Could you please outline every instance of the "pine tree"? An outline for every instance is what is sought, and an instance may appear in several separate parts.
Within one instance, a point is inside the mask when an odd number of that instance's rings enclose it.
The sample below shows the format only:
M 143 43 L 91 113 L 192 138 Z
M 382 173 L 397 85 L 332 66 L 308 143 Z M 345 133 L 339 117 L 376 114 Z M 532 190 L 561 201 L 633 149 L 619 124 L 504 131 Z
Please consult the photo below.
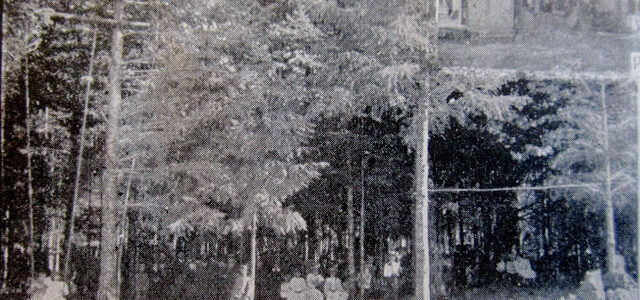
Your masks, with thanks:
M 184 20 L 181 27 L 169 27 L 169 34 L 164 35 L 158 51 L 159 73 L 153 78 L 149 94 L 139 98 L 131 112 L 125 116 L 124 137 L 124 150 L 141 159 L 142 168 L 150 170 L 141 178 L 142 184 L 158 184 L 166 187 L 165 193 L 153 195 L 169 202 L 156 202 L 169 207 L 174 228 L 182 227 L 213 231 L 221 236 L 229 232 L 251 232 L 251 277 L 255 279 L 257 228 L 269 228 L 282 234 L 306 229 L 306 223 L 292 208 L 283 206 L 283 200 L 305 186 L 319 174 L 322 163 L 301 161 L 302 143 L 313 130 L 301 107 L 301 99 L 305 97 L 299 77 L 314 68 L 306 56 L 293 50 L 289 62 L 290 70 L 281 69 L 270 29 L 266 10 L 251 1 L 226 1 L 213 4 L 193 3 L 193 10 L 171 11 L 177 20 Z
M 597 89 L 585 83 L 584 90 L 579 89 L 568 106 L 558 112 L 558 118 L 565 121 L 564 126 L 550 133 L 547 138 L 557 154 L 551 166 L 560 173 L 549 180 L 555 183 L 589 183 L 594 185 L 589 189 L 564 191 L 560 193 L 576 201 L 586 200 L 598 206 L 603 203 L 605 216 L 606 266 L 608 272 L 614 272 L 614 258 L 616 254 L 615 205 L 632 197 L 634 190 L 633 170 L 628 167 L 635 163 L 634 145 L 629 143 L 634 131 L 633 122 L 628 122 L 631 118 L 626 100 L 622 94 L 610 92 L 615 89 L 603 82 Z

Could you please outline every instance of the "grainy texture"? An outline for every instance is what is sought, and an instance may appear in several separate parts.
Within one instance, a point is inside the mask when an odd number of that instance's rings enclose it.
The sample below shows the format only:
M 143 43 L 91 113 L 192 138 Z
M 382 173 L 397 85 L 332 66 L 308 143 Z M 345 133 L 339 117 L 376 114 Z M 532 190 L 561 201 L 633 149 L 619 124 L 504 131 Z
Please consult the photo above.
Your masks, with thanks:
M 0 168 L 1 299 L 551 299 L 636 299 L 638 295 L 640 209 L 639 93 L 640 47 L 640 2 L 634 0 L 15 0 L 2 1 Z

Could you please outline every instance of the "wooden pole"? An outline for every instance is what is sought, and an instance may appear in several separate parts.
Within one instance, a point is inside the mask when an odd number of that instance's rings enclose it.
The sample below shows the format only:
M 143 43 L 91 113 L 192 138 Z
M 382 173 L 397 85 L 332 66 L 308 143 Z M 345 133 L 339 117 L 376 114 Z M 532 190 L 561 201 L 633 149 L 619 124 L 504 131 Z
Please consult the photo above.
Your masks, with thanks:
M 89 62 L 89 68 L 85 91 L 83 114 L 80 133 L 79 150 L 76 161 L 76 167 L 73 197 L 69 206 L 68 216 L 66 231 L 65 249 L 64 272 L 63 276 L 64 280 L 68 282 L 71 280 L 70 263 L 72 255 L 72 250 L 73 246 L 72 241 L 74 233 L 74 225 L 75 207 L 79 196 L 81 172 L 83 165 L 83 160 L 85 145 L 86 129 L 91 86 L 93 73 L 94 62 L 97 40 L 97 31 L 95 28 L 94 30 Z
M 415 299 L 430 299 L 430 264 L 429 241 L 429 170 L 428 157 L 429 135 L 429 114 L 428 103 L 425 103 L 423 109 L 423 116 L 421 132 L 421 142 L 418 146 L 417 152 L 416 165 L 418 194 L 416 198 L 414 227 L 415 271 L 415 292 Z
M 616 252 L 615 247 L 616 249 L 615 229 L 613 203 L 611 191 L 611 174 L 609 140 L 608 119 L 606 100 L 606 83 L 602 82 L 600 90 L 601 94 L 602 114 L 603 120 L 604 142 L 605 184 L 605 219 L 606 241 L 606 268 L 607 272 L 614 272 L 614 261 Z
M 359 245 L 360 263 L 360 277 L 359 275 L 360 280 L 363 280 L 364 271 L 365 267 L 365 249 L 364 245 L 365 241 L 365 233 L 364 229 L 365 223 L 365 185 L 365 181 L 364 177 L 365 173 L 364 171 L 366 164 L 366 157 L 363 157 L 361 161 L 361 184 L 360 219 L 360 241 Z M 359 280 L 359 299 L 364 299 L 364 289 L 363 282 Z
M 120 117 L 120 108 L 122 99 L 121 78 L 121 71 L 123 47 L 123 33 L 118 21 L 112 28 L 111 61 L 109 68 L 109 91 L 108 118 L 106 134 L 105 175 L 106 176 L 104 202 L 102 209 L 103 221 L 101 228 L 100 271 L 97 295 L 97 300 L 112 300 L 117 299 L 118 292 L 117 277 L 117 222 L 118 212 L 117 208 L 118 200 L 118 177 L 117 162 L 118 124 Z M 115 20 L 121 21 L 123 12 L 123 1 L 115 1 Z
M 640 72 L 635 75 L 636 79 L 636 102 L 637 118 L 636 122 L 637 128 L 637 159 L 636 163 L 637 171 L 636 176 L 637 176 L 636 180 L 637 186 L 636 185 L 637 199 L 637 213 L 636 252 L 637 281 L 640 283 Z M 640 300 L 640 293 L 638 293 L 638 299 Z
M 67 20 L 83 22 L 87 23 L 100 24 L 112 26 L 126 26 L 136 28 L 149 28 L 151 24 L 147 22 L 133 21 L 123 20 L 117 17 L 113 19 L 97 17 L 93 16 L 85 16 L 68 13 L 60 12 L 55 12 L 48 14 L 52 17 L 65 19 Z M 37 14 L 41 11 L 33 11 Z

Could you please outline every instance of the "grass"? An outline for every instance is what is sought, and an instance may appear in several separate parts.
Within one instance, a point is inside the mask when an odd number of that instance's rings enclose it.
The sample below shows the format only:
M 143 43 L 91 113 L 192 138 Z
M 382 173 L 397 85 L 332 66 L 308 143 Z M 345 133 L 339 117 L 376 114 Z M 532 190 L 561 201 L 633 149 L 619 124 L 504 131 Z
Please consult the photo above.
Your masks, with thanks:
M 493 38 L 485 37 L 479 37 L 460 40 L 443 40 L 439 42 L 439 57 L 446 66 L 461 66 L 478 68 L 511 69 L 530 71 L 554 71 L 599 72 L 617 72 L 624 73 L 629 72 L 629 52 L 640 51 L 640 34 L 614 34 L 550 31 L 533 33 L 514 37 Z

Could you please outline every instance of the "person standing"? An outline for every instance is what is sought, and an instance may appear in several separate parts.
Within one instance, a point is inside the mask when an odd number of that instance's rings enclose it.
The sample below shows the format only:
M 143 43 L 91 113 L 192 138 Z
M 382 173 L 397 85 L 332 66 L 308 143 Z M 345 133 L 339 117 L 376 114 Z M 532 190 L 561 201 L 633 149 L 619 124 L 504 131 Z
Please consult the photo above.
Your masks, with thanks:
M 233 287 L 232 287 L 230 299 L 235 300 L 245 300 L 250 299 L 249 291 L 250 281 L 251 280 L 248 275 L 248 265 L 244 264 L 240 266 L 235 279 Z
M 371 286 L 372 277 L 371 270 L 373 266 L 371 261 L 369 259 L 366 264 L 364 269 L 358 274 L 358 284 L 360 288 L 362 291 L 362 298 L 366 299 Z
M 399 284 L 400 262 L 399 258 L 393 251 L 389 256 L 386 263 L 384 267 L 383 274 L 387 282 L 388 290 L 391 294 L 386 299 L 393 299 L 398 300 Z

